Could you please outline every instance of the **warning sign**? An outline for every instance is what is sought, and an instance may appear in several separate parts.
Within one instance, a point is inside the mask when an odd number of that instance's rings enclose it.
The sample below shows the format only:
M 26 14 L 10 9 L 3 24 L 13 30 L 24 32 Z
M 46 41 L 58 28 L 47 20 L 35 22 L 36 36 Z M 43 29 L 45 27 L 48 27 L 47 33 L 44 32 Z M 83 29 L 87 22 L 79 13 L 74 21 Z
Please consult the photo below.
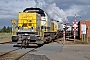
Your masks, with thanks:
M 82 34 L 86 34 L 86 24 L 81 24 L 81 28 Z

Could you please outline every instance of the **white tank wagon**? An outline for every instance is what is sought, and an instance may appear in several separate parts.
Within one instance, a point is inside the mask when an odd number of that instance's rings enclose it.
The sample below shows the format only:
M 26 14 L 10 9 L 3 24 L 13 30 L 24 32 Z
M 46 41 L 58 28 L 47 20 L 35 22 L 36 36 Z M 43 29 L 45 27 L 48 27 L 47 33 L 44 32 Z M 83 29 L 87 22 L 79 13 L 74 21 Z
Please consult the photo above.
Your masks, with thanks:
M 63 24 L 63 31 L 65 31 L 65 33 L 66 39 L 67 37 L 70 38 L 72 34 L 72 26 L 70 25 Z

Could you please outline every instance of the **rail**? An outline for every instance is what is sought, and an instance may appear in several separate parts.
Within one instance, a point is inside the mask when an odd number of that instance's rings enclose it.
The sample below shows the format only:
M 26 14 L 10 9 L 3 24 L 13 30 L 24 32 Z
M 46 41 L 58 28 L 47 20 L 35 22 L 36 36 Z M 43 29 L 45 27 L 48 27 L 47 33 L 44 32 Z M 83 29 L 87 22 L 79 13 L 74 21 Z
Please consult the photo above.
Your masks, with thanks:
M 38 48 L 35 48 L 25 53 L 19 57 L 14 60 L 20 60 L 20 58 L 21 58 L 30 52 L 34 51 L 34 50 Z
M 8 42 L 1 42 L 0 44 L 12 44 L 12 42 L 10 41 L 6 41 Z
M 16 54 L 18 57 L 15 57 L 15 53 L 14 55 L 13 53 L 14 56 L 13 57 L 8 55 L 12 55 L 11 53 L 15 52 L 16 53 L 18 52 L 16 51 L 23 50 L 19 48 L 17 49 L 12 50 L 8 52 L 4 53 L 0 55 L 0 60 L 4 60 L 8 59 L 9 60 L 9 59 L 14 60 L 18 60 L 30 52 L 32 52 L 36 49 L 39 47 L 37 47 L 32 49 L 28 51 L 26 51 L 26 52 L 21 54 L 21 55 Z M 8 56 L 10 57 L 7 57 Z
M 5 53 L 1 54 L 0 57 L 1 58 L 8 54 L 17 50 L 19 50 L 19 48 L 17 49 L 15 49 Z

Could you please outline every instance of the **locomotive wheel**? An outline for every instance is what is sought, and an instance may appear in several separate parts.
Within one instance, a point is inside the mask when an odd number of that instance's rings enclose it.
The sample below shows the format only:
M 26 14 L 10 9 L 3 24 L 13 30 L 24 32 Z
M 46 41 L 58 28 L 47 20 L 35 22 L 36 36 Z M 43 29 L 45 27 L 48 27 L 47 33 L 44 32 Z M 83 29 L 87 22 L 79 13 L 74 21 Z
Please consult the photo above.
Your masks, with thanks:
M 45 44 L 36 44 L 40 47 L 44 45 Z

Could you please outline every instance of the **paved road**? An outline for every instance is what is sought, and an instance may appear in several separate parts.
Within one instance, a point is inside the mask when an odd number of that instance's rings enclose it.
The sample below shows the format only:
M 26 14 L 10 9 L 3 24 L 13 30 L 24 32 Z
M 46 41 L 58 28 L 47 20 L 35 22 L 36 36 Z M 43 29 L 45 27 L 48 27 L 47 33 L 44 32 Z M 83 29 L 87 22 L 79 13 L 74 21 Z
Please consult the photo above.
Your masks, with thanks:
M 9 51 L 19 48 L 17 46 L 13 46 L 17 44 L 0 44 L 0 52 L 9 52 Z M 23 53 L 33 49 L 34 48 L 26 48 L 28 49 L 23 48 L 18 50 L 15 52 Z
M 0 52 L 7 52 L 11 50 L 17 49 L 17 47 L 13 47 L 14 44 L 0 44 Z
M 48 58 L 48 59 L 53 60 L 90 60 L 90 45 L 64 45 L 62 51 L 59 53 L 58 54 L 46 55 Z
M 62 44 L 54 43 L 56 44 L 53 43 L 51 44 L 46 44 L 43 46 L 39 48 L 34 51 L 29 53 L 25 56 L 21 58 L 21 60 L 25 60 L 25 59 L 29 60 L 33 59 L 31 60 L 50 60 L 44 55 L 48 55 L 60 53 L 63 47 L 63 45 Z M 7 52 L 17 48 L 18 47 L 13 47 L 14 44 L 2 44 L 4 45 L 0 45 L 0 52 Z M 25 48 L 27 49 L 23 48 L 15 52 L 23 53 L 28 51 L 34 48 L 29 47 L 31 48 Z
M 33 52 L 29 53 L 30 56 L 30 54 L 33 55 L 31 54 L 37 55 L 39 55 L 42 56 L 40 55 L 45 56 L 49 59 L 52 60 L 90 60 L 90 45 L 64 45 L 56 43 L 51 43 L 53 44 L 47 44 L 37 49 Z M 13 47 L 13 44 L 3 44 L 5 45 L 0 45 L 0 52 L 6 52 L 13 49 L 16 49 L 18 47 Z M 31 50 L 32 48 L 23 49 L 25 48 L 22 49 L 19 51 L 16 52 L 24 52 L 28 50 Z
M 30 54 L 41 55 L 46 55 L 53 54 L 60 53 L 63 47 L 63 45 L 62 44 L 54 43 L 56 44 L 53 43 L 51 44 L 47 44 L 39 48 L 34 52 L 30 52 Z
M 39 48 L 34 51 L 29 53 L 20 59 L 21 60 L 51 60 L 45 56 L 47 55 L 56 54 L 60 53 L 63 47 L 63 45 L 61 44 L 55 43 L 51 43 L 53 44 L 46 44 L 43 46 Z
M 57 53 L 61 53 L 60 52 L 62 49 L 63 45 L 61 44 L 57 44 L 59 43 L 55 44 L 57 43 L 53 44 L 46 44 L 41 47 L 37 49 L 33 52 L 28 53 L 31 54 L 44 55 Z M 17 47 L 12 47 L 17 44 L 0 44 L 0 52 L 6 52 L 19 48 Z M 20 51 L 18 50 L 17 52 L 23 53 L 36 47 L 29 47 L 25 49 L 25 48 L 20 49 Z

